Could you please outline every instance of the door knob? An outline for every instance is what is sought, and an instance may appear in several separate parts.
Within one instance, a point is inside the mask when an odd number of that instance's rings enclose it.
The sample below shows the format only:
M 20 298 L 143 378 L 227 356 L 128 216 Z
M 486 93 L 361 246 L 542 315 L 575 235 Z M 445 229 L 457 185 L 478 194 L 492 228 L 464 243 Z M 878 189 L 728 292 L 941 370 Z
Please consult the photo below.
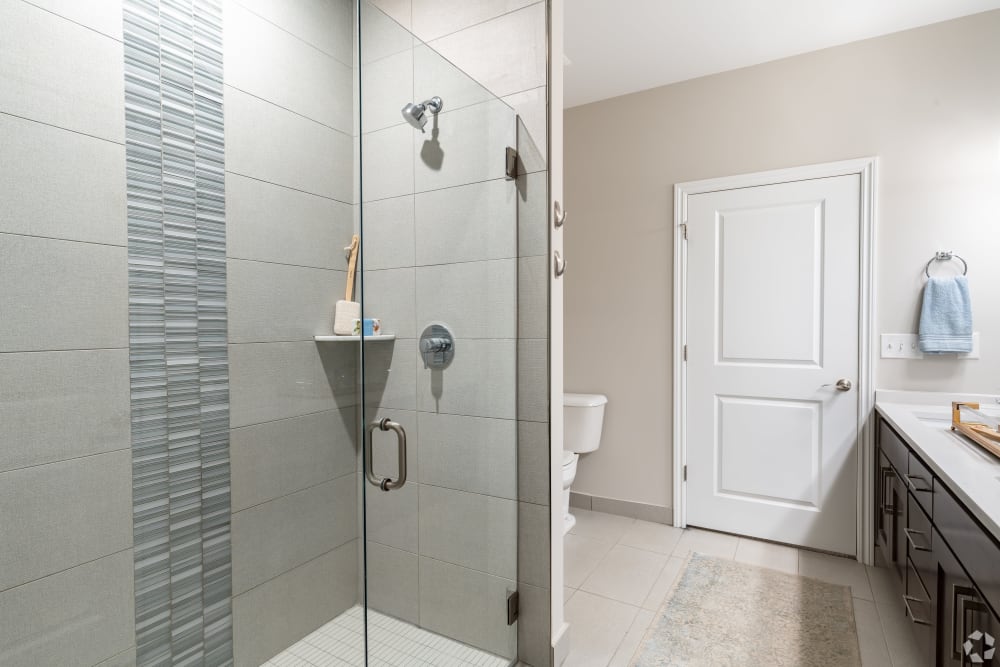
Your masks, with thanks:
M 837 390 L 842 392 L 846 392 L 851 390 L 853 386 L 852 381 L 846 378 L 841 378 L 833 384 L 828 383 L 821 386 L 826 387 L 834 386 Z

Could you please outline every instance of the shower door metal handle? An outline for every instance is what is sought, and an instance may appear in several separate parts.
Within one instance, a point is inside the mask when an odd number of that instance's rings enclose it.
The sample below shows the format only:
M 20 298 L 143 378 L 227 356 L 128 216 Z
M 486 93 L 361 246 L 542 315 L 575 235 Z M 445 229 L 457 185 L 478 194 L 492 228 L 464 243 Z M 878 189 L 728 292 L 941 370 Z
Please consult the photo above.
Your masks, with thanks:
M 406 456 L 407 452 L 406 433 L 401 425 L 387 417 L 380 420 L 370 423 L 366 430 L 364 459 L 365 473 L 367 479 L 370 483 L 384 491 L 388 491 L 402 487 L 406 483 L 407 473 Z M 394 480 L 387 477 L 379 477 L 374 474 L 373 467 L 373 434 L 376 429 L 383 431 L 394 431 L 397 437 L 398 455 L 398 477 Z

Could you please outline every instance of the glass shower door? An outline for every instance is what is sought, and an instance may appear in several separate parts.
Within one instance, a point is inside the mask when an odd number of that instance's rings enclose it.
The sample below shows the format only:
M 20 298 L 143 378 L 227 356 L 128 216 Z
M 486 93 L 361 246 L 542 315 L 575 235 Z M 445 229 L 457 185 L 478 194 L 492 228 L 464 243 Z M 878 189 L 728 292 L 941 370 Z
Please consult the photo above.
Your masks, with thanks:
M 359 30 L 361 167 L 360 210 L 362 313 L 367 328 L 362 340 L 362 466 L 366 619 L 369 660 L 389 653 L 412 665 L 429 651 L 473 664 L 509 665 L 517 656 L 516 621 L 508 623 L 508 600 L 517 588 L 517 188 L 505 173 L 506 148 L 516 146 L 516 117 L 511 108 L 383 13 L 362 1 Z

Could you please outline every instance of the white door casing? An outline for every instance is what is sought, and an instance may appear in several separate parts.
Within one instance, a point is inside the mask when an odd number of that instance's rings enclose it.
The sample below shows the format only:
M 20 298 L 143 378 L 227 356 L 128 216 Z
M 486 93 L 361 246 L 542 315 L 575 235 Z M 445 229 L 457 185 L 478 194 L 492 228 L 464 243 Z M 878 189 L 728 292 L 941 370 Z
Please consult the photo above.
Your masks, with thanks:
M 868 449 L 863 417 L 870 404 L 868 325 L 871 197 L 874 162 L 867 160 L 682 185 L 677 187 L 687 239 L 680 254 L 678 307 L 680 344 L 687 346 L 685 363 L 681 351 L 675 403 L 676 464 L 686 467 L 687 481 L 675 473 L 675 525 L 692 525 L 867 558 L 864 529 L 868 490 L 865 460 Z M 839 391 L 835 383 L 842 378 L 852 382 L 850 391 Z

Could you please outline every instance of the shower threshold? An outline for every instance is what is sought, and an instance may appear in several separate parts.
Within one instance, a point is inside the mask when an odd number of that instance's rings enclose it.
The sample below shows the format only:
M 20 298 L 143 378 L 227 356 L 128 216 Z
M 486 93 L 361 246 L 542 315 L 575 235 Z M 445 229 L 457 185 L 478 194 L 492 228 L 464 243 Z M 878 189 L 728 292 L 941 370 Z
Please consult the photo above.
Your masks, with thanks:
M 430 666 L 453 667 L 508 667 L 512 661 L 472 647 L 370 609 L 368 615 L 369 666 L 374 667 L 419 667 Z M 363 609 L 357 604 L 268 661 L 261 667 L 358 667 L 364 665 L 364 630 Z

